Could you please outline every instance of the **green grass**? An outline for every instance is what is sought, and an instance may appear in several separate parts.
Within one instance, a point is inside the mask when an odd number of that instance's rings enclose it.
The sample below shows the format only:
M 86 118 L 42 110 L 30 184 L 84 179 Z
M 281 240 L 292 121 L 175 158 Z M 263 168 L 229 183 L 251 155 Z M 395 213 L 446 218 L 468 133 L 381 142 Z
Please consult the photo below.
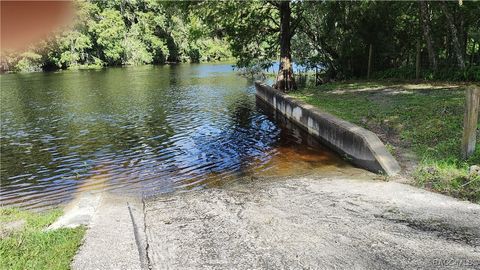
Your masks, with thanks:
M 464 88 L 460 85 L 434 85 L 424 84 L 420 85 L 390 82 L 363 82 L 331 83 L 291 93 L 292 95 L 318 107 L 323 110 L 367 128 L 379 134 L 382 140 L 389 145 L 389 151 L 395 153 L 396 149 L 405 149 L 414 152 L 418 158 L 418 167 L 412 175 L 418 185 L 460 198 L 480 203 L 480 181 L 478 177 L 472 179 L 468 174 L 469 165 L 480 164 L 480 142 L 472 157 L 465 161 L 460 159 L 460 150 L 464 110 Z
M 85 230 L 84 228 L 66 229 L 61 229 L 50 231 L 43 231 L 46 227 L 57 219 L 61 215 L 61 211 L 57 210 L 44 213 L 36 213 L 9 208 L 2 208 L 0 211 L 0 226 L 5 226 L 7 223 L 18 220 L 25 220 L 23 227 L 4 236 L 0 240 L 0 269 L 70 269 L 70 264 L 72 259 L 81 243 Z

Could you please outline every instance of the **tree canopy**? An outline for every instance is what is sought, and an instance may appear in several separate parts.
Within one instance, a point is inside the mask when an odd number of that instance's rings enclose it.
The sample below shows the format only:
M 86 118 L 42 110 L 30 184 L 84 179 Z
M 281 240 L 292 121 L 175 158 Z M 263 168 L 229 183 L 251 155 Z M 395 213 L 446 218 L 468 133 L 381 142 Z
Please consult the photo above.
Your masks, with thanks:
M 327 65 L 332 76 L 347 77 L 358 77 L 365 76 L 369 44 L 374 48 L 373 70 L 386 73 L 392 69 L 400 70 L 400 76 L 409 76 L 413 78 L 415 61 L 418 46 L 423 68 L 439 71 L 438 69 L 448 70 L 454 67 L 458 70 L 465 69 L 467 61 L 469 66 L 478 65 L 480 61 L 479 45 L 480 41 L 480 5 L 474 1 L 466 2 L 461 6 L 456 2 L 444 2 L 440 1 L 432 2 L 419 1 L 403 2 L 376 2 L 372 1 L 358 2 L 341 1 L 343 2 L 306 2 L 303 24 L 295 42 L 297 61 L 310 66 Z
M 102 66 L 152 64 L 159 64 L 169 62 L 183 62 L 188 61 L 195 62 L 227 59 L 232 57 L 226 41 L 208 29 L 198 16 L 180 3 L 166 2 L 150 0 L 117 0 L 107 1 L 93 0 L 89 1 L 76 0 L 76 17 L 75 24 L 66 31 L 60 32 L 28 51 L 20 53 L 2 52 L 2 70 L 26 71 L 58 69 L 93 65 Z
M 372 73 L 377 77 L 415 78 L 417 58 L 423 79 L 480 80 L 480 5 L 478 1 L 465 1 L 461 6 L 457 2 L 435 1 L 388 2 L 366 1 L 234 1 L 191 1 L 177 2 L 146 0 L 115 0 L 111 1 L 89 0 L 76 0 L 78 20 L 72 28 L 45 41 L 45 45 L 19 54 L 3 53 L 2 58 L 2 70 L 43 70 L 89 66 L 156 64 L 171 62 L 199 62 L 235 58 L 237 67 L 251 67 L 268 68 L 275 62 L 281 62 L 280 69 L 284 66 L 285 57 L 307 69 L 318 69 L 323 71 L 327 80 L 367 76 L 367 65 L 370 56 Z M 285 19 L 288 13 L 288 24 Z M 279 73 L 277 79 L 284 74 Z
M 435 1 L 402 1 L 398 2 L 370 1 L 291 1 L 291 52 L 294 62 L 308 69 L 319 69 L 324 70 L 328 79 L 341 79 L 366 76 L 370 48 L 372 48 L 372 69 L 377 77 L 415 78 L 417 59 L 424 79 L 480 80 L 480 16 L 480 4 L 476 1 L 465 2 L 461 5 L 457 2 Z M 224 2 L 210 1 L 203 1 L 196 10 L 198 15 L 213 29 L 227 38 L 233 55 L 237 58 L 237 64 L 242 67 L 256 67 L 265 68 L 280 60 L 281 48 L 281 13 L 277 4 L 289 1 L 250 1 L 244 2 L 228 1 Z

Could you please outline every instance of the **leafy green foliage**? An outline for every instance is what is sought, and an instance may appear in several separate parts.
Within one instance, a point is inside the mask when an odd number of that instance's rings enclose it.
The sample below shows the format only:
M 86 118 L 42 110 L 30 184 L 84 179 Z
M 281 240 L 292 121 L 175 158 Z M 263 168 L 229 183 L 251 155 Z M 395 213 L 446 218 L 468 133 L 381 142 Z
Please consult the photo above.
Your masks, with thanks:
M 71 30 L 60 34 L 44 43 L 44 50 L 32 50 L 39 58 L 32 55 L 9 56 L 2 60 L 2 70 L 29 71 L 109 65 L 134 65 L 171 62 L 195 62 L 225 60 L 235 57 L 238 66 L 254 70 L 271 66 L 279 54 L 280 17 L 277 0 L 269 1 L 256 0 L 248 1 L 168 1 L 140 0 L 122 1 L 76 0 L 78 18 Z M 421 20 L 419 3 L 414 1 L 399 2 L 359 1 L 291 1 L 293 24 L 292 54 L 295 62 L 308 69 L 325 70 L 325 75 L 330 79 L 360 78 L 366 76 L 370 44 L 373 49 L 372 66 L 373 78 L 414 79 L 418 44 L 420 49 L 421 78 L 429 80 L 478 81 L 480 76 L 479 68 L 480 62 L 480 5 L 474 1 L 465 1 L 461 7 L 456 3 L 427 1 L 429 21 L 425 23 Z M 438 63 L 438 70 L 434 71 L 430 63 L 427 42 L 422 30 L 426 24 L 430 27 L 433 52 Z M 458 68 L 454 45 L 460 46 L 466 69 Z M 459 44 L 455 44 L 451 27 L 447 22 L 447 14 L 451 15 Z
M 88 36 L 79 31 L 74 30 L 64 34 L 60 39 L 61 49 L 59 64 L 62 66 L 73 66 L 80 62 L 83 62 L 87 59 L 85 59 L 87 51 L 92 48 L 92 42 Z
M 453 49 L 453 41 L 451 28 L 446 22 L 445 12 L 439 6 L 443 3 L 429 1 L 431 36 L 439 68 L 437 72 L 430 71 L 427 46 L 425 38 L 422 34 L 423 24 L 419 17 L 419 3 L 414 1 L 394 2 L 362 1 L 326 1 L 322 2 L 306 1 L 304 9 L 302 23 L 297 34 L 294 38 L 294 57 L 296 62 L 311 68 L 318 67 L 327 70 L 327 77 L 339 79 L 365 77 L 367 73 L 369 46 L 373 45 L 372 71 L 377 73 L 377 78 L 405 78 L 414 79 L 417 50 L 417 44 L 420 44 L 420 64 L 423 78 L 434 80 L 442 79 L 455 80 L 477 80 L 480 75 L 477 69 L 468 68 L 464 70 L 457 68 L 457 57 Z M 480 22 L 478 18 L 480 7 L 475 1 L 465 2 L 461 7 L 455 2 L 446 3 L 447 9 L 452 15 L 462 51 L 462 55 L 468 67 L 480 65 Z M 456 67 L 454 74 L 450 71 Z
M 99 14 L 100 19 L 92 28 L 96 36 L 96 42 L 100 47 L 108 64 L 112 65 L 121 63 L 124 52 L 124 48 L 123 44 L 127 31 L 126 27 L 123 21 L 120 11 L 107 9 Z
M 270 4 L 263 1 L 205 1 L 197 5 L 196 10 L 196 15 L 200 16 L 212 30 L 224 37 L 230 46 L 230 50 L 237 61 L 237 66 L 242 67 L 252 66 L 254 62 L 269 61 L 278 55 L 279 24 L 279 17 L 278 10 Z
M 480 204 L 480 176 L 476 175 L 468 175 L 468 168 L 465 164 L 460 166 L 454 163 L 441 161 L 427 160 L 415 171 L 414 176 L 418 185 L 460 198 L 469 200 Z
M 8 54 L 2 61 L 4 65 L 2 70 L 19 71 L 34 71 L 67 68 L 77 68 L 122 65 L 136 65 L 156 63 L 192 61 L 191 62 L 226 60 L 232 57 L 227 41 L 221 34 L 211 30 L 199 16 L 194 8 L 198 3 L 192 2 L 176 3 L 148 0 L 122 1 L 92 1 L 78 0 L 75 3 L 77 7 L 77 19 L 74 26 L 70 30 L 60 33 L 40 44 L 41 49 L 35 49 L 19 55 Z
M 16 71 L 24 72 L 28 72 L 39 71 L 41 70 L 42 62 L 41 63 L 42 56 L 34 52 L 26 52 L 21 55 L 21 58 L 16 65 L 15 68 Z

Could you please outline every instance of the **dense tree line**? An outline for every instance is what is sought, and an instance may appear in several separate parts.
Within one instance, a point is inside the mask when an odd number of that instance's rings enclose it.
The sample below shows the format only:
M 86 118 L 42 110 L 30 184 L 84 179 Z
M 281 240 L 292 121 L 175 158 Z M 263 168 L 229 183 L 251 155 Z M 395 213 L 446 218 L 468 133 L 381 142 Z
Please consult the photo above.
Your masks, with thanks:
M 197 9 L 203 19 L 216 29 L 221 29 L 227 37 L 240 66 L 265 68 L 272 65 L 272 59 L 278 59 L 284 46 L 282 36 L 287 31 L 291 44 L 287 46 L 295 62 L 307 68 L 324 70 L 326 80 L 368 76 L 368 65 L 374 77 L 387 77 L 416 78 L 417 62 L 421 78 L 430 79 L 480 80 L 480 3 L 476 1 L 466 1 L 460 6 L 458 2 L 430 1 L 393 2 L 389 1 L 273 1 L 227 2 L 205 1 L 200 5 L 205 9 Z M 282 6 L 289 5 L 290 24 L 284 24 Z M 228 18 L 218 14 L 229 14 Z
M 462 6 L 457 2 L 435 1 L 383 2 L 371 1 L 215 1 L 170 2 L 150 0 L 116 0 L 112 1 L 90 0 L 78 0 L 78 21 L 73 29 L 49 40 L 44 48 L 3 59 L 4 68 L 20 70 L 65 68 L 88 65 L 111 65 L 140 64 L 190 61 L 219 60 L 235 56 L 238 67 L 261 69 L 269 68 L 275 62 L 281 63 L 277 78 L 280 88 L 294 88 L 295 84 L 291 68 L 293 61 L 307 69 L 323 71 L 323 80 L 365 77 L 369 74 L 380 79 L 386 77 L 464 80 L 480 80 L 480 5 L 478 1 L 464 1 Z
M 323 63 L 327 65 L 330 77 L 361 77 L 367 74 L 369 52 L 372 47 L 372 72 L 376 72 L 377 76 L 415 78 L 415 71 L 418 58 L 423 76 L 436 76 L 440 79 L 480 79 L 480 69 L 470 67 L 480 65 L 480 4 L 476 1 L 466 1 L 460 6 L 458 2 L 431 1 L 393 2 L 346 2 L 326 2 L 320 5 L 310 2 L 305 2 L 304 22 L 295 42 L 300 62 L 313 66 Z
M 232 57 L 226 41 L 209 30 L 199 17 L 188 10 L 188 6 L 178 2 L 166 2 L 151 0 L 114 0 L 110 1 L 96 0 L 77 0 L 75 4 L 77 13 L 75 23 L 69 30 L 60 32 L 30 50 L 19 53 L 6 53 L 2 59 L 2 70 L 27 71 L 50 70 L 81 67 L 127 65 L 158 64 L 169 62 L 193 62 L 217 60 L 222 60 Z

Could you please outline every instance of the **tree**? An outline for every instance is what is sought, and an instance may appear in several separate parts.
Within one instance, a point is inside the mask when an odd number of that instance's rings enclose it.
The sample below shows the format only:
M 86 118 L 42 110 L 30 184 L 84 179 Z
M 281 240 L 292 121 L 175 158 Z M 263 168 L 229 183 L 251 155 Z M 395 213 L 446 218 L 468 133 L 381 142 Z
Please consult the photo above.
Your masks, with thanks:
M 365 77 L 370 54 L 371 78 L 416 78 L 416 62 L 419 78 L 462 80 L 479 78 L 478 65 L 480 61 L 480 21 L 478 17 L 480 6 L 476 1 L 465 1 L 461 7 L 456 4 L 423 0 L 419 2 L 339 1 L 284 1 L 278 0 L 218 1 L 209 0 L 176 2 L 149 0 L 114 0 L 110 1 L 92 0 L 76 0 L 78 18 L 70 30 L 46 41 L 43 49 L 30 50 L 29 53 L 5 54 L 0 63 L 2 70 L 20 70 L 44 70 L 82 66 L 161 64 L 168 62 L 199 62 L 236 57 L 238 68 L 246 68 L 250 71 L 261 71 L 271 67 L 277 59 L 280 63 L 275 86 L 282 91 L 294 90 L 296 85 L 292 66 L 293 62 L 306 68 L 318 70 L 323 82 L 339 79 Z M 422 63 L 428 59 L 430 68 L 423 68 Z M 32 57 L 33 52 L 41 57 Z
M 274 87 L 280 90 L 285 92 L 297 88 L 294 77 L 293 70 L 293 66 L 291 50 L 291 41 L 298 23 L 292 20 L 290 1 L 273 2 L 269 2 L 276 7 L 279 11 L 280 15 L 280 57 L 279 72 Z
M 65 33 L 61 38 L 59 38 L 61 49 L 62 50 L 58 64 L 60 66 L 72 66 L 77 65 L 86 61 L 87 52 L 92 46 L 91 40 L 88 36 L 77 30 L 73 30 Z
M 464 57 L 460 44 L 458 35 L 457 26 L 456 26 L 452 15 L 450 11 L 445 2 L 441 1 L 440 4 L 442 10 L 447 20 L 451 35 L 451 39 L 458 66 L 458 67 L 462 69 L 465 68 L 465 64 Z
M 423 30 L 423 34 L 427 45 L 428 56 L 429 54 L 430 67 L 434 69 L 435 70 L 437 70 L 437 59 L 434 48 L 433 41 L 431 34 L 430 25 L 430 18 L 428 6 L 427 2 L 426 2 L 422 0 L 417 3 L 419 3 L 419 7 L 421 20 L 421 25 Z
M 237 67 L 252 67 L 259 65 L 263 68 L 268 68 L 271 64 L 271 59 L 279 55 L 280 57 L 279 72 L 274 86 L 281 91 L 288 91 L 296 88 L 296 84 L 294 78 L 291 43 L 301 18 L 301 7 L 303 3 L 299 2 L 283 1 L 244 1 L 240 2 L 232 1 L 206 1 L 201 3 L 202 9 L 197 9 L 197 13 L 205 20 L 213 30 L 227 37 L 232 53 L 237 59 Z M 229 17 L 224 15 L 229 13 Z
M 206 26 L 191 6 L 196 6 L 198 2 L 169 2 L 150 0 L 137 0 L 133 1 L 115 0 L 110 1 L 90 0 L 78 0 L 74 1 L 76 8 L 76 21 L 65 33 L 54 33 L 54 37 L 36 46 L 43 48 L 15 53 L 2 53 L 1 66 L 1 71 L 18 70 L 44 70 L 73 68 L 79 66 L 91 66 L 136 65 L 153 63 L 162 64 L 168 61 L 176 62 L 217 60 L 227 58 L 231 56 L 226 40 Z M 40 57 L 30 57 L 35 54 Z
M 324 69 L 326 73 L 325 81 L 350 77 L 360 77 L 366 75 L 370 47 L 374 48 L 374 55 L 382 57 L 372 58 L 372 66 L 379 70 L 392 67 L 399 62 L 403 55 L 408 53 L 400 43 L 405 41 L 402 36 L 410 35 L 412 27 L 402 27 L 406 25 L 410 26 L 412 19 L 408 17 L 401 17 L 401 11 L 411 7 L 411 3 L 397 2 L 393 3 L 373 2 L 306 2 L 304 8 L 303 19 L 294 42 L 295 61 L 306 63 L 311 67 Z
M 294 61 L 310 68 L 323 70 L 322 82 L 338 79 L 365 77 L 370 45 L 373 44 L 372 77 L 392 77 L 409 79 L 416 77 L 415 66 L 416 59 L 419 59 L 419 71 L 424 59 L 428 60 L 430 68 L 422 69 L 418 76 L 431 79 L 464 79 L 473 80 L 480 77 L 476 62 L 478 51 L 480 21 L 478 17 L 480 6 L 473 2 L 467 2 L 461 7 L 445 4 L 449 10 L 446 15 L 438 2 L 380 2 L 376 1 L 312 2 L 305 1 L 304 6 L 303 20 L 293 40 Z M 468 59 L 470 65 L 467 70 L 462 70 L 464 66 L 460 64 L 458 50 L 464 55 L 463 59 L 466 67 Z M 460 50 L 454 49 L 455 39 L 451 29 L 455 29 Z M 424 44 L 425 50 L 417 50 L 417 43 Z M 452 23 L 448 23 L 446 17 L 450 15 Z M 422 41 L 418 40 L 421 32 Z M 451 63 L 456 63 L 454 69 Z
M 124 52 L 125 54 L 124 41 L 127 33 L 127 29 L 122 17 L 121 13 L 116 10 L 106 9 L 99 14 L 100 20 L 93 25 L 93 30 L 96 36 L 96 42 L 100 47 L 107 62 L 112 65 L 119 64 L 123 64 Z

